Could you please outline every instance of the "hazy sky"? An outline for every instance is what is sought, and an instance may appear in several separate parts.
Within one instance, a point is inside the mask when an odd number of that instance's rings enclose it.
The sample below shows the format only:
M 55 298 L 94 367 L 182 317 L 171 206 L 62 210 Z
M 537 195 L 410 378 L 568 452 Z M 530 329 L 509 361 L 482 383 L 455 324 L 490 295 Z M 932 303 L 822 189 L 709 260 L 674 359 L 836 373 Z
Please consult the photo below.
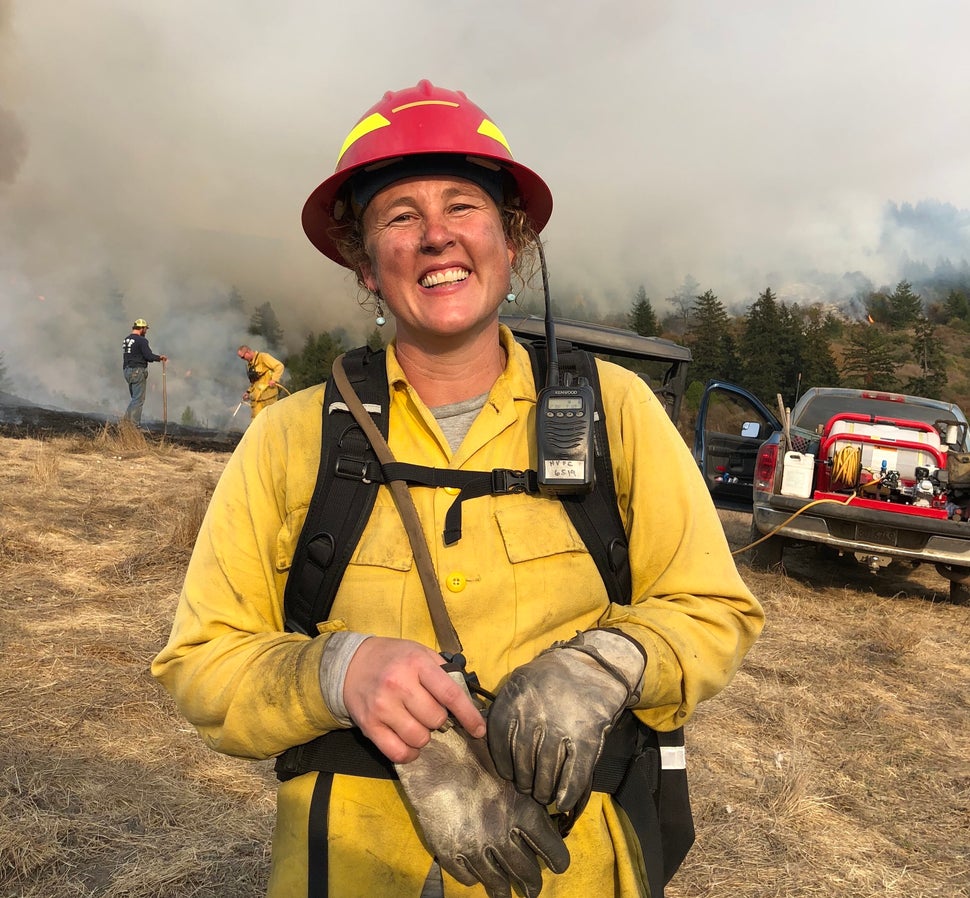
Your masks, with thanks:
M 970 5 L 963 0 L 782 3 L 759 0 L 600 1 L 422 0 L 340 3 L 299 0 L 0 0 L 0 347 L 9 373 L 22 383 L 77 396 L 76 387 L 114 411 L 125 407 L 119 347 L 135 314 L 150 318 L 152 346 L 172 357 L 172 369 L 206 373 L 174 401 L 223 409 L 226 400 L 213 381 L 243 377 L 234 349 L 244 338 L 245 318 L 197 313 L 208 298 L 235 283 L 251 305 L 270 299 L 295 350 L 306 333 L 342 325 L 363 333 L 370 329 L 349 276 L 311 248 L 299 224 L 307 194 L 332 171 L 337 150 L 356 119 L 384 93 L 425 79 L 464 91 L 500 124 L 517 158 L 542 174 L 555 194 L 555 212 L 544 235 L 553 289 L 603 310 L 626 310 L 641 283 L 660 313 L 688 274 L 732 305 L 749 303 L 767 285 L 789 299 L 818 299 L 824 279 L 859 270 L 877 285 L 894 282 L 902 252 L 970 259 Z M 887 205 L 940 203 L 951 212 L 938 245 L 919 235 L 887 232 Z M 124 296 L 106 297 L 107 282 Z

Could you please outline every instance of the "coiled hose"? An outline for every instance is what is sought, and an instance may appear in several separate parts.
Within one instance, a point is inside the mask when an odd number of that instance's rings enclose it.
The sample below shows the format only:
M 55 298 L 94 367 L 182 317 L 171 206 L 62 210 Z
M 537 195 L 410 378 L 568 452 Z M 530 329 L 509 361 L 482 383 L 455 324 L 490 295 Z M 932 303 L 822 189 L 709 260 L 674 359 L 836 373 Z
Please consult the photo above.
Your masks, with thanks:
M 831 477 L 831 486 L 835 489 L 854 489 L 857 484 L 861 468 L 861 448 L 853 445 L 847 445 L 840 448 L 835 454 L 833 459 Z
M 799 509 L 778 525 L 758 539 L 732 552 L 732 556 L 741 554 L 768 539 L 798 516 L 818 504 L 829 503 L 848 505 L 857 495 L 855 489 L 861 470 L 861 448 L 851 445 L 846 445 L 839 449 L 833 458 L 831 478 L 831 488 L 851 489 L 852 493 L 843 500 L 828 498 L 818 499 L 808 503 Z

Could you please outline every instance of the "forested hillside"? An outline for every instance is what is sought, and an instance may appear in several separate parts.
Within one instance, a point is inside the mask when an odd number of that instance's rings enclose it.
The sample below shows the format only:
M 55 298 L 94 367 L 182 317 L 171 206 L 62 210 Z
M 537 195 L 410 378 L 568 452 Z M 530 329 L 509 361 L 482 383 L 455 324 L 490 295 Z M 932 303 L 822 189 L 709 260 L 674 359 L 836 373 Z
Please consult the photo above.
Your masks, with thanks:
M 745 308 L 731 313 L 712 289 L 702 291 L 690 278 L 676 295 L 654 304 L 642 286 L 632 295 L 628 312 L 596 317 L 583 305 L 556 300 L 557 314 L 631 329 L 648 336 L 661 336 L 692 348 L 692 385 L 687 398 L 688 411 L 695 408 L 705 383 L 713 378 L 735 382 L 771 403 L 779 392 L 788 406 L 810 386 L 851 386 L 910 393 L 953 401 L 966 408 L 970 403 L 970 287 L 952 287 L 942 296 L 939 288 L 926 291 L 930 299 L 920 295 L 909 281 L 901 281 L 890 291 L 869 291 L 844 304 L 784 302 L 769 286 Z M 307 336 L 302 350 L 286 361 L 295 389 L 326 379 L 333 358 L 354 343 L 342 331 Z M 528 311 L 541 315 L 541 307 L 535 301 L 523 303 Z M 369 338 L 372 345 L 380 343 L 381 335 L 376 329 Z
M 732 316 L 711 289 L 696 296 L 687 308 L 660 321 L 656 333 L 690 346 L 693 352 L 691 399 L 696 400 L 703 384 L 712 377 L 740 384 L 764 399 L 772 400 L 780 392 L 788 406 L 810 386 L 839 386 L 862 387 L 941 398 L 966 406 L 970 393 L 968 371 L 970 318 L 967 294 L 953 289 L 944 302 L 925 302 L 908 281 L 900 281 L 891 292 L 871 292 L 854 306 L 840 308 L 818 303 L 806 306 L 783 302 L 767 287 L 743 312 Z M 643 298 L 635 300 L 627 321 L 634 329 L 643 317 Z
M 916 394 L 951 401 L 970 408 L 970 265 L 940 266 L 934 272 L 913 269 L 919 279 L 899 281 L 895 286 L 876 289 L 861 274 L 845 275 L 827 300 L 782 299 L 771 285 L 746 302 L 725 303 L 714 289 L 705 289 L 689 275 L 674 295 L 654 300 L 641 285 L 625 301 L 621 295 L 608 298 L 612 311 L 604 314 L 593 301 L 564 287 L 552 297 L 556 316 L 628 328 L 646 336 L 659 336 L 692 348 L 691 383 L 685 405 L 687 419 L 697 408 L 705 383 L 712 378 L 740 384 L 773 407 L 778 393 L 789 407 L 810 386 L 850 386 Z M 229 308 L 239 312 L 252 305 L 247 333 L 286 362 L 286 386 L 291 392 L 326 380 L 335 356 L 365 341 L 377 348 L 394 330 L 372 326 L 369 334 L 347 332 L 342 327 L 283 340 L 283 332 L 271 302 L 247 302 L 235 288 L 228 297 Z M 525 290 L 516 302 L 517 311 L 543 315 L 542 294 Z M 187 408 L 182 424 L 199 424 Z M 0 353 L 0 385 L 4 377 L 3 357 Z

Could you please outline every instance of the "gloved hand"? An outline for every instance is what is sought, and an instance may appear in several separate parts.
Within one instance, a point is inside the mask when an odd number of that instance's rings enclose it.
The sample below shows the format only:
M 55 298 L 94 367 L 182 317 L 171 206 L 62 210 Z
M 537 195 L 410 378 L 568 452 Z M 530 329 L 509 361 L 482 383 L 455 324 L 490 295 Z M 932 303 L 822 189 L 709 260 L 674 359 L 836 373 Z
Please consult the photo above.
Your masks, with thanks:
M 580 633 L 568 642 L 557 643 L 527 663 L 514 670 L 496 696 L 488 714 L 487 735 L 489 748 L 498 772 L 541 805 L 556 804 L 559 813 L 578 815 L 589 799 L 594 771 L 607 736 L 622 711 L 638 702 L 646 658 L 641 646 L 616 630 L 599 629 Z
M 462 727 L 449 723 L 434 733 L 415 761 L 395 765 L 402 787 L 414 809 L 427 843 L 443 869 L 466 886 L 481 882 L 491 898 L 510 898 L 512 884 L 528 898 L 539 896 L 542 886 L 540 857 L 554 873 L 563 873 L 570 863 L 569 853 L 548 810 L 496 773 L 484 738 L 473 739 Z

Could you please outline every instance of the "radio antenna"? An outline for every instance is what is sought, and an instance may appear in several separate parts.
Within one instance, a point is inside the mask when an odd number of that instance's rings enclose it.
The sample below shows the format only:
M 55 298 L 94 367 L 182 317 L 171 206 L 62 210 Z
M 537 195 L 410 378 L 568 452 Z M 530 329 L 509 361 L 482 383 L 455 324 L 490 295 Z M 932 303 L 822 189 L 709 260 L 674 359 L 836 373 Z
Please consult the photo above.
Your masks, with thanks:
M 545 315 L 545 332 L 547 348 L 547 376 L 546 387 L 559 386 L 559 372 L 558 353 L 553 320 L 547 265 L 541 240 L 537 235 L 535 242 L 539 256 L 544 295 Z

